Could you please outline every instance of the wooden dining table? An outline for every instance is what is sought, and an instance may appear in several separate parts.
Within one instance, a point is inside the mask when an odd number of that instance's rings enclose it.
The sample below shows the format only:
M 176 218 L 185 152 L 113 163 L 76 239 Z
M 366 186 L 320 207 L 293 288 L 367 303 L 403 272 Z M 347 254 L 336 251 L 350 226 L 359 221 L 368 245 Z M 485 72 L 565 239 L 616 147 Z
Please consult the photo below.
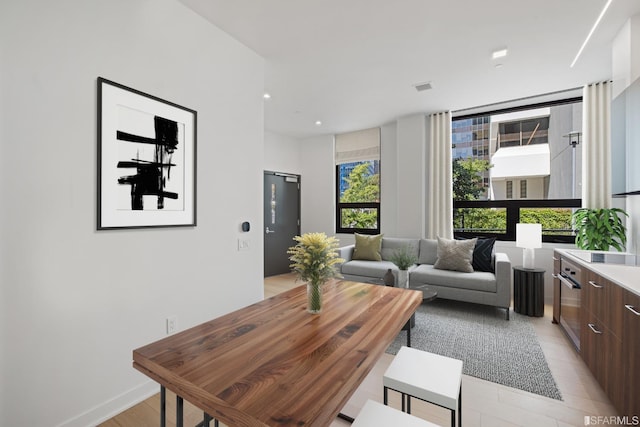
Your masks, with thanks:
M 182 426 L 182 398 L 201 409 L 204 414 L 204 426 L 211 419 L 219 420 L 229 426 L 326 426 L 332 422 L 386 349 L 422 302 L 422 292 L 413 290 L 345 281 L 335 280 L 323 284 L 323 308 L 320 314 L 307 313 L 306 286 L 303 285 L 144 346 L 133 351 L 133 367 L 160 384 L 164 403 L 165 388 L 178 395 L 177 425 Z M 164 407 L 161 414 L 161 425 L 165 422 Z

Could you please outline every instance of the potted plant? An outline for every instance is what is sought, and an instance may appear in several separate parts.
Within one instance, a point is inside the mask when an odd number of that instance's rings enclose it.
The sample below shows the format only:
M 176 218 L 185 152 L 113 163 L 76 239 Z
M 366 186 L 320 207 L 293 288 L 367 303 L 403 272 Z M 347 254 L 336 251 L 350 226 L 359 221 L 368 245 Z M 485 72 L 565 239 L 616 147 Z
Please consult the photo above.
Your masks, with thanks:
M 300 279 L 307 282 L 308 310 L 311 313 L 319 313 L 322 308 L 322 284 L 333 277 L 340 277 L 334 266 L 345 261 L 338 256 L 338 240 L 334 237 L 329 237 L 324 233 L 306 233 L 300 236 L 295 236 L 296 245 L 288 249 L 289 259 L 293 262 L 290 266 Z
M 398 280 L 398 287 L 408 287 L 408 270 L 411 266 L 417 262 L 417 258 L 411 249 L 408 245 L 395 250 L 390 259 L 399 269 Z
M 626 243 L 626 228 L 620 216 L 628 217 L 628 215 L 624 210 L 617 208 L 610 208 L 594 209 L 582 208 L 575 211 L 572 215 L 572 219 L 575 227 L 576 237 L 575 243 L 580 249 L 587 250 L 594 250 L 607 251 L 612 247 L 621 252 L 624 251 L 624 247 Z

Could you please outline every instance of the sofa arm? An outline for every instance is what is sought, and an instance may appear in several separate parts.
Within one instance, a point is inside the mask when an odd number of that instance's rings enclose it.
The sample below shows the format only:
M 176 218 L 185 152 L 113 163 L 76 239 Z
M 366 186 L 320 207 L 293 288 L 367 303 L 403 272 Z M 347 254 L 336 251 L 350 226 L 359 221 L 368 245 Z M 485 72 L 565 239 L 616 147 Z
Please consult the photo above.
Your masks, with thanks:
M 344 262 L 348 262 L 348 261 L 352 260 L 353 253 L 355 246 L 354 244 L 338 248 L 338 253 L 340 258 L 344 259 Z
M 511 262 L 506 253 L 499 253 L 495 252 L 495 267 L 496 283 L 498 298 L 501 307 L 510 307 L 511 301 L 511 279 L 512 275 L 511 270 Z

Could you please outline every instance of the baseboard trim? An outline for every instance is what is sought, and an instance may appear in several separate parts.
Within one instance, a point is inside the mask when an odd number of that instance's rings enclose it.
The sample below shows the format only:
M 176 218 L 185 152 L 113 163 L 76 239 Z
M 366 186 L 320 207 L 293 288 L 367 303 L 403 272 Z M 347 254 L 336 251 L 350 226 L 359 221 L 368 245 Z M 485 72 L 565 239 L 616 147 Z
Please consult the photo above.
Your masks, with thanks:
M 159 385 L 151 380 L 146 382 L 129 390 L 66 421 L 55 427 L 92 427 L 104 422 L 118 414 L 132 407 L 159 392 Z

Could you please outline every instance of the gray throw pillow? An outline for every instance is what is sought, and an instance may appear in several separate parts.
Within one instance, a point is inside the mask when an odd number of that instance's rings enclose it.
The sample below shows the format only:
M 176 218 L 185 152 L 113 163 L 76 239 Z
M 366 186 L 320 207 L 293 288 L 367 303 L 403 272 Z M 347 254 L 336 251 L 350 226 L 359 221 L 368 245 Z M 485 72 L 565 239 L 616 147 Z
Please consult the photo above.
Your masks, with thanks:
M 438 269 L 464 272 L 469 273 L 474 271 L 472 265 L 473 253 L 477 238 L 466 240 L 454 240 L 438 237 L 437 259 L 434 268 Z
M 434 265 L 437 259 L 437 248 L 438 244 L 436 239 L 421 239 L 419 245 L 419 255 L 418 264 L 425 264 Z

